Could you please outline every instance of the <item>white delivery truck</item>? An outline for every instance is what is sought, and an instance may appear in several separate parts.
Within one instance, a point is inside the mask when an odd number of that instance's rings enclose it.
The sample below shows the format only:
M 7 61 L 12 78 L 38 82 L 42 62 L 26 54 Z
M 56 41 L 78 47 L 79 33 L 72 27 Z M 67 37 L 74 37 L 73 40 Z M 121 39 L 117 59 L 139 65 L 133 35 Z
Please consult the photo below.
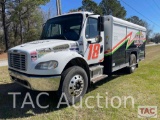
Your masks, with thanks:
M 87 12 L 78 12 L 74 13 L 70 13 L 52 18 L 47 21 L 44 26 L 40 40 L 35 41 L 23 44 L 10 49 L 8 52 L 9 73 L 12 81 L 18 83 L 23 86 L 33 90 L 46 91 L 58 91 L 59 96 L 64 92 L 70 104 L 72 104 L 72 100 L 74 97 L 75 102 L 79 101 L 80 97 L 84 95 L 91 83 L 95 83 L 105 78 L 113 72 L 123 68 L 127 67 L 128 72 L 131 73 L 135 71 L 139 61 L 145 58 L 145 50 L 146 32 L 146 28 L 140 26 L 109 15 L 107 16 L 102 16 Z

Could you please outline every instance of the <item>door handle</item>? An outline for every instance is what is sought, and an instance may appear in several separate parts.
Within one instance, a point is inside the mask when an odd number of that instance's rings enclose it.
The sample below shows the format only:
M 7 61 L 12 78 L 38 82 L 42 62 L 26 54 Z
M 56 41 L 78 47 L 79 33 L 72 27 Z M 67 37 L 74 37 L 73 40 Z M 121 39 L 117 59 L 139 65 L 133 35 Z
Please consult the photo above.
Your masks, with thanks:
M 103 51 L 103 45 L 101 45 L 100 49 L 100 53 L 104 52 Z

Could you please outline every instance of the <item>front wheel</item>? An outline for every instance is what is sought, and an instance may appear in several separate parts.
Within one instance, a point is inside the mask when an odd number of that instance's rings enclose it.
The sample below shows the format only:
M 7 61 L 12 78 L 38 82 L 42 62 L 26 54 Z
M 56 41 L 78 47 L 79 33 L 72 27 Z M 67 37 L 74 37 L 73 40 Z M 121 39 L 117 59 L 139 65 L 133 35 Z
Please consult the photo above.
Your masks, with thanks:
M 80 67 L 76 66 L 72 66 L 74 67 L 71 67 L 66 70 L 62 73 L 62 77 L 61 81 L 62 79 L 61 85 L 59 89 L 59 92 L 58 92 L 60 96 L 58 97 L 62 97 L 62 92 L 63 94 L 63 101 L 70 103 L 68 104 L 73 104 L 79 101 L 81 96 L 82 97 L 83 97 L 87 90 L 88 84 L 88 78 L 86 73 L 84 69 Z

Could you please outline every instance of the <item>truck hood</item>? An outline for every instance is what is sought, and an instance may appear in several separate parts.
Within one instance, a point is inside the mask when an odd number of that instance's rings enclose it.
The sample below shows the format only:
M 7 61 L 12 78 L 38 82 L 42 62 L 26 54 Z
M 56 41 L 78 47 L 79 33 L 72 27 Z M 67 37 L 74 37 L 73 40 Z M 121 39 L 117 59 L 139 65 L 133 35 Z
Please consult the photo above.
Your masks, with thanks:
M 10 51 L 14 50 L 18 50 L 28 52 L 30 52 L 28 53 L 42 49 L 49 49 L 47 48 L 51 49 L 50 48 L 52 49 L 57 47 L 61 45 L 68 45 L 68 48 L 72 49 L 73 48 L 78 48 L 78 43 L 74 41 L 65 40 L 52 39 L 48 40 L 39 40 L 23 44 L 10 49 Z

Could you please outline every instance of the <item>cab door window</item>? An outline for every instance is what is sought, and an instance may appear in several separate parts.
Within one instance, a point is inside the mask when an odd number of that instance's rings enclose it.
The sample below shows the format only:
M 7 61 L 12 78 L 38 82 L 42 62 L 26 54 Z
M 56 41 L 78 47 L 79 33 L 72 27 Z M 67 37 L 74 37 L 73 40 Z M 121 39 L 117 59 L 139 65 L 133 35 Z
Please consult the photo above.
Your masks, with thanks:
M 85 35 L 87 39 L 94 38 L 97 36 L 98 36 L 99 32 L 97 30 L 97 24 L 98 20 L 94 18 L 88 18 L 88 19 L 86 27 Z

